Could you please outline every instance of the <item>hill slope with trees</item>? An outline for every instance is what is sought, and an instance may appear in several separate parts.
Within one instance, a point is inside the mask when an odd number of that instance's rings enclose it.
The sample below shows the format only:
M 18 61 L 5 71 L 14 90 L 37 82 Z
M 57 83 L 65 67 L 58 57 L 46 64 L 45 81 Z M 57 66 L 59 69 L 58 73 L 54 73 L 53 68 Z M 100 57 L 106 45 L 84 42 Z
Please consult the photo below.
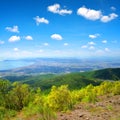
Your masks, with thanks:
M 78 89 L 86 86 L 90 84 L 94 85 L 98 85 L 103 81 L 108 80 L 112 80 L 112 81 L 116 80 L 120 80 L 120 68 L 107 68 L 109 69 L 105 69 L 93 71 L 78 73 L 61 74 L 49 74 L 37 75 L 31 76 L 33 75 L 27 76 L 6 76 L 5 79 L 7 79 L 11 81 L 12 82 L 16 81 L 20 81 L 20 82 L 28 84 L 32 87 L 39 87 L 43 90 L 50 90 L 53 85 L 58 86 L 60 86 L 64 84 L 67 84 L 71 90 L 74 89 Z

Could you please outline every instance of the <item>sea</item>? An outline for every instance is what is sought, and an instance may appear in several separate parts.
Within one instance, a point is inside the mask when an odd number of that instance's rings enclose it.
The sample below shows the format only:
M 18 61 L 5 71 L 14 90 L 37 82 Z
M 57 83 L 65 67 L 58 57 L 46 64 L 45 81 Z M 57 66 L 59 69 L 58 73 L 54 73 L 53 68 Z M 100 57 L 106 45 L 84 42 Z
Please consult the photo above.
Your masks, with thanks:
M 22 60 L 1 60 L 0 63 L 0 70 L 7 70 L 17 68 L 26 66 L 34 64 L 34 62 Z

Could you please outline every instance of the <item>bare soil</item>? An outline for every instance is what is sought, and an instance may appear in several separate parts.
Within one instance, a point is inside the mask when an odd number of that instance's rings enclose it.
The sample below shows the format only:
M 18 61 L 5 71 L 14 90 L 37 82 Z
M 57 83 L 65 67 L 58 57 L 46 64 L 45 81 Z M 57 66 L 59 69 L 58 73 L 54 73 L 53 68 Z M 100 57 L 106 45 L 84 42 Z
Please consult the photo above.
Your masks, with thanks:
M 57 120 L 120 120 L 120 95 L 115 95 L 117 96 L 103 96 L 99 97 L 99 101 L 94 104 L 88 103 L 81 103 L 75 106 L 75 108 L 73 110 L 66 113 L 58 113 L 58 117 Z

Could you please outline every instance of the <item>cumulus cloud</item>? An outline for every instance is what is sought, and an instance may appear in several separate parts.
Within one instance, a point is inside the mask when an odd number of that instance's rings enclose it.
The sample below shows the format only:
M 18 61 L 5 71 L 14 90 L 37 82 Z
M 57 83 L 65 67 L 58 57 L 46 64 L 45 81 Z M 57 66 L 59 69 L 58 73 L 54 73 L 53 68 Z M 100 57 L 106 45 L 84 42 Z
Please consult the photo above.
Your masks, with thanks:
M 53 34 L 52 36 L 51 34 L 51 38 L 57 40 L 62 40 L 63 39 L 61 35 L 57 34 Z
M 89 35 L 89 38 L 94 39 L 98 37 L 99 36 L 101 35 L 99 34 L 93 34 Z
M 96 52 L 95 50 L 95 54 L 99 56 L 103 56 L 105 53 L 105 51 L 100 49 L 99 48 Z
M 38 50 L 38 53 L 43 53 L 44 51 L 45 50 L 42 49 Z
M 77 14 L 82 16 L 87 19 L 95 21 L 93 20 L 96 20 L 100 19 L 100 18 L 102 14 L 100 10 L 97 10 L 89 9 L 84 6 L 82 7 L 81 7 L 77 10 Z
M 4 44 L 5 42 L 0 40 L 0 44 Z
M 94 45 L 96 44 L 92 41 L 87 43 L 90 45 Z
M 107 40 L 103 40 L 102 43 L 105 43 L 103 44 L 107 43 Z
M 33 19 L 35 20 L 37 25 L 39 25 L 41 23 L 49 24 L 49 21 L 43 17 L 41 18 L 38 16 L 37 16 Z
M 19 33 L 18 26 L 14 26 L 12 27 L 6 27 L 5 29 L 8 31 L 12 32 Z
M 102 16 L 101 19 L 102 22 L 106 23 L 118 17 L 118 15 L 114 13 L 112 13 L 107 16 Z
M 26 38 L 24 39 L 29 40 L 33 40 L 32 36 L 29 35 L 24 37 Z
M 110 49 L 108 48 L 104 48 L 106 49 L 101 50 L 103 49 L 99 49 L 96 51 L 95 52 L 96 55 L 100 55 L 101 56 L 106 55 L 107 52 L 110 52 Z
M 48 11 L 52 12 L 53 13 L 59 14 L 59 15 L 72 14 L 72 10 L 62 9 L 61 10 L 61 6 L 58 4 L 53 4 L 55 5 L 48 6 Z
M 94 20 L 92 21 L 99 20 L 102 22 L 106 23 L 118 17 L 118 15 L 114 13 L 112 13 L 108 15 L 103 15 L 103 13 L 99 10 L 89 9 L 84 6 L 82 7 L 81 7 L 77 10 L 77 14 L 89 20 Z
M 94 50 L 96 48 L 94 46 L 90 46 L 89 48 L 90 50 Z
M 108 52 L 111 50 L 109 48 L 105 48 L 105 51 Z
M 83 49 L 87 48 L 91 50 L 95 49 L 94 45 L 96 44 L 92 41 L 90 42 L 88 42 L 87 45 L 82 45 L 81 48 Z
M 44 43 L 44 46 L 49 46 L 49 44 L 48 43 Z
M 10 42 L 15 42 L 20 40 L 20 36 L 12 36 L 7 40 Z
M 80 47 L 82 48 L 87 48 L 88 46 L 87 45 L 83 45 L 83 46 Z
M 111 6 L 110 9 L 114 11 L 117 9 L 113 6 Z
M 89 38 L 93 39 L 97 37 L 94 35 L 89 35 Z
M 16 52 L 20 50 L 17 48 L 12 49 Z
M 68 46 L 69 44 L 68 43 L 64 43 L 64 46 Z

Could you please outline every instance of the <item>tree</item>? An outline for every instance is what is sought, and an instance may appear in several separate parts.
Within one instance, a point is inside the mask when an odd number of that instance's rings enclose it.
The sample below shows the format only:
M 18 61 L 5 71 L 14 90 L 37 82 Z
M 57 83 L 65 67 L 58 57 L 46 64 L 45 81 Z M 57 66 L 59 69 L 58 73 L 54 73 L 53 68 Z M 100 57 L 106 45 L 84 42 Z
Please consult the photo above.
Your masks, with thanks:
M 29 101 L 30 103 L 31 97 L 31 91 L 29 85 L 25 84 L 22 84 L 18 82 L 14 82 L 12 85 L 13 87 L 11 91 L 7 94 L 7 98 L 8 98 L 6 101 L 6 107 L 11 108 L 9 109 L 21 110 L 24 106 L 28 105 Z
M 11 84 L 8 80 L 4 80 L 0 79 L 0 106 L 5 106 L 6 95 L 8 92 L 11 86 Z

